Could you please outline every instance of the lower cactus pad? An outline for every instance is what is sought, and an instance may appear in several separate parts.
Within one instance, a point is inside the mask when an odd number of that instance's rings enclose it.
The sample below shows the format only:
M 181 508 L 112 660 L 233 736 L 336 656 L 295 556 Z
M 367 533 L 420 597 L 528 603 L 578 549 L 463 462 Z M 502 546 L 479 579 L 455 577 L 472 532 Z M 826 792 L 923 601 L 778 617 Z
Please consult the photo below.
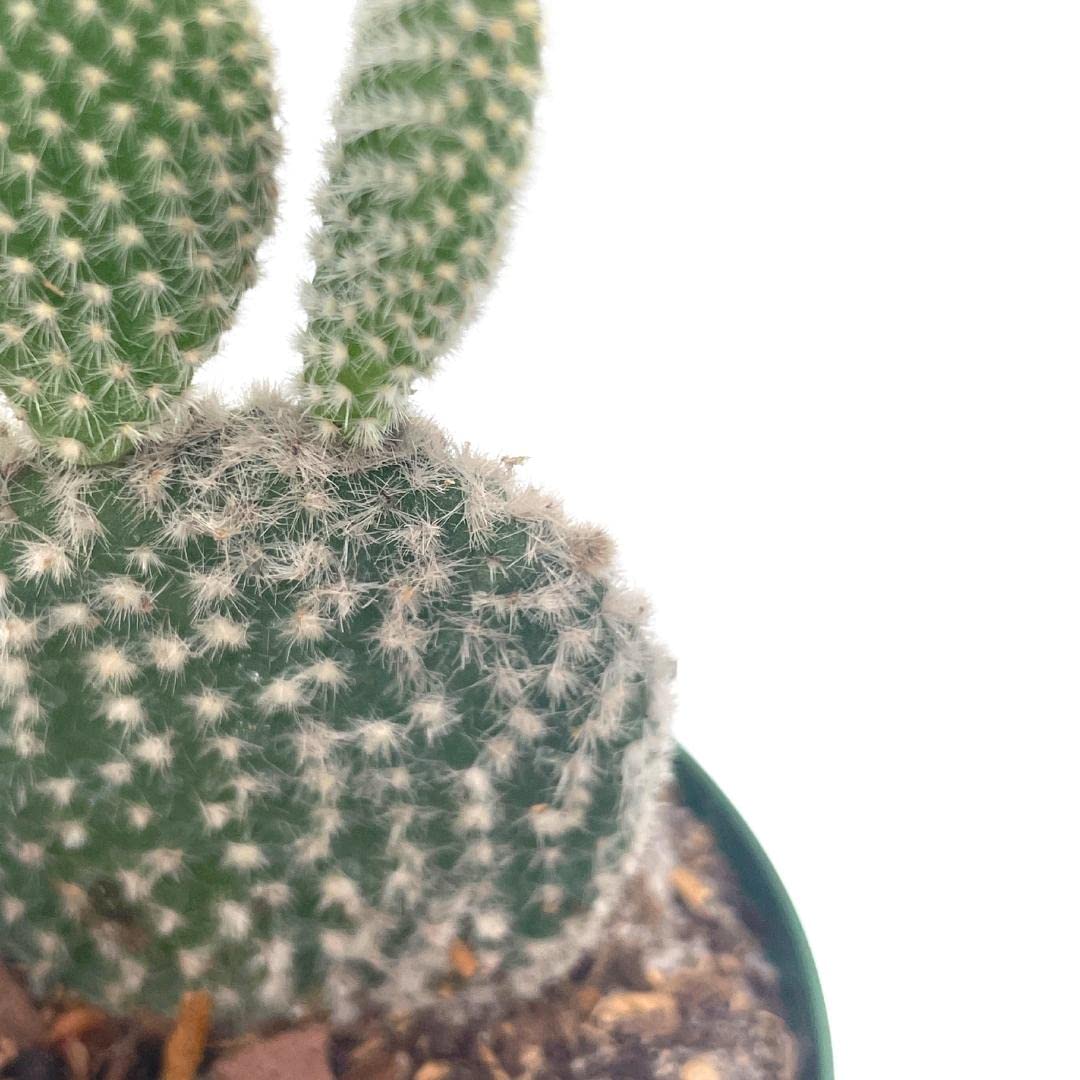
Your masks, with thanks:
M 23 963 L 37 988 L 61 984 L 111 1008 L 172 1009 L 184 989 L 209 988 L 221 1009 L 244 1021 L 324 1007 L 348 1018 L 361 993 L 412 1005 L 434 998 L 449 975 L 454 947 L 463 943 L 478 962 L 465 995 L 532 994 L 591 946 L 648 845 L 668 762 L 664 666 L 643 627 L 643 605 L 611 580 L 611 546 L 601 532 L 569 524 L 549 497 L 516 487 L 505 466 L 455 449 L 427 424 L 413 420 L 377 452 L 319 440 L 320 427 L 287 400 L 266 397 L 235 414 L 205 405 L 176 432 L 119 465 L 60 472 L 37 452 L 0 437 L 0 952 Z

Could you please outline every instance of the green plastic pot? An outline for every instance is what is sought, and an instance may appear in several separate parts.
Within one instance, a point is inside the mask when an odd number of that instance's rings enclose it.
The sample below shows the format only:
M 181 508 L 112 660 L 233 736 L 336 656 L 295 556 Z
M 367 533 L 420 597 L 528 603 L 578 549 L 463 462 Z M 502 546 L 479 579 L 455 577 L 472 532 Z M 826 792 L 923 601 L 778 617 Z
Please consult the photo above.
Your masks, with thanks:
M 676 758 L 676 774 L 687 806 L 713 831 L 720 850 L 732 866 L 746 902 L 746 920 L 780 974 L 780 991 L 787 1021 L 800 1042 L 801 1056 L 800 1080 L 834 1080 L 830 1034 L 824 1000 L 812 953 L 793 905 L 779 877 L 750 828 L 704 769 L 682 748 Z

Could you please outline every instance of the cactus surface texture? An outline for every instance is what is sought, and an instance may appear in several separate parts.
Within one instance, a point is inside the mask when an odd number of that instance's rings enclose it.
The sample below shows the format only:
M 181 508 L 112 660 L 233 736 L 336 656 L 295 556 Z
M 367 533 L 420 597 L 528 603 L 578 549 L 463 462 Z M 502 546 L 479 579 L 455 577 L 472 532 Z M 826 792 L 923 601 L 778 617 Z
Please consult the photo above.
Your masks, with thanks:
M 109 461 L 156 428 L 189 385 L 194 368 L 213 351 L 256 271 L 256 248 L 273 221 L 276 197 L 272 172 L 279 152 L 266 47 L 246 0 L 4 0 L 0 5 L 0 389 L 43 442 L 67 462 Z
M 0 793 L 0 940 L 42 988 L 58 982 L 109 1006 L 170 1009 L 184 988 L 204 987 L 241 1022 L 323 1006 L 348 1019 L 362 991 L 402 1007 L 433 1000 L 450 976 L 454 942 L 466 942 L 480 965 L 458 1000 L 533 993 L 590 947 L 648 844 L 668 754 L 663 663 L 642 626 L 643 604 L 611 580 L 611 544 L 600 531 L 570 524 L 546 495 L 514 485 L 506 466 L 455 449 L 430 425 L 411 419 L 377 451 L 314 437 L 319 423 L 287 400 L 263 394 L 240 412 L 204 407 L 176 430 L 109 469 L 60 470 L 10 437 L 0 443 Z
M 316 273 L 304 296 L 310 323 L 302 341 L 309 398 L 314 410 L 363 445 L 372 445 L 404 414 L 413 380 L 429 373 L 438 357 L 452 346 L 498 266 L 508 215 L 528 156 L 539 75 L 539 5 L 530 0 L 374 0 L 361 4 L 351 68 L 345 80 L 335 120 L 337 136 L 329 152 L 329 177 L 317 201 L 323 224 L 314 241 Z

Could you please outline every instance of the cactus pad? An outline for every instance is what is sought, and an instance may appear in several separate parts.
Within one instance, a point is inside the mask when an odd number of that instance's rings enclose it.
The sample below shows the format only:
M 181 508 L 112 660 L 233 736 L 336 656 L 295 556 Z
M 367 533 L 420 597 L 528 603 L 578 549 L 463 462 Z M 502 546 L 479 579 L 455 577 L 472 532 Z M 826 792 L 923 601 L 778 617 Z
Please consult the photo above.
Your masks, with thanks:
M 512 202 L 528 156 L 539 76 L 540 24 L 535 0 L 376 0 L 361 4 L 353 58 L 336 114 L 337 137 L 329 152 L 329 177 L 317 201 L 323 224 L 314 242 L 316 273 L 304 296 L 310 323 L 302 341 L 309 398 L 315 411 L 363 445 L 373 445 L 403 414 L 414 379 L 430 373 L 436 360 L 454 343 L 497 268 Z
M 87 463 L 112 459 L 155 428 L 188 386 L 194 369 L 214 348 L 255 274 L 256 248 L 272 222 L 276 197 L 272 171 L 279 153 L 266 48 L 246 0 L 5 0 L 0 6 L 0 389 L 45 444 L 67 461 Z
M 433 999 L 447 978 L 455 942 L 468 943 L 480 965 L 463 998 L 533 992 L 572 964 L 598 933 L 648 841 L 669 752 L 660 663 L 642 624 L 642 604 L 611 580 L 609 543 L 601 532 L 569 524 L 548 497 L 515 487 L 504 466 L 452 449 L 432 427 L 410 420 L 376 452 L 312 438 L 317 424 L 285 400 L 265 397 L 241 413 L 207 410 L 112 468 L 58 472 L 41 453 L 0 440 L 0 792 L 0 941 L 41 986 L 60 983 L 114 1007 L 171 1008 L 183 988 L 204 987 L 241 1021 L 325 1005 L 347 1018 L 364 989 L 401 1006 Z

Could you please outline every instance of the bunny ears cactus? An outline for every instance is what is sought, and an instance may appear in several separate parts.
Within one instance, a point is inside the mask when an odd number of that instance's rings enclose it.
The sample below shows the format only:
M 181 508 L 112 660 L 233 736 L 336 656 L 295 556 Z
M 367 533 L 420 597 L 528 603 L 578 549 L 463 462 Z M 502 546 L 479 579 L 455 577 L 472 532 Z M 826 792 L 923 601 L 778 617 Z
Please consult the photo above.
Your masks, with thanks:
M 492 275 L 528 142 L 538 74 L 539 18 L 530 0 L 365 0 L 331 149 L 304 346 L 303 401 L 265 394 L 236 411 L 198 401 L 179 423 L 164 423 L 252 277 L 256 245 L 272 218 L 276 145 L 264 49 L 243 0 L 13 0 L 0 9 L 0 384 L 42 443 L 0 437 L 0 950 L 20 961 L 38 990 L 62 984 L 109 1007 L 172 1009 L 182 989 L 206 989 L 236 1022 L 325 1008 L 348 1020 L 370 994 L 398 1008 L 445 1000 L 454 945 L 467 946 L 476 969 L 453 997 L 460 1004 L 537 993 L 597 941 L 630 876 L 656 857 L 653 827 L 670 755 L 665 662 L 645 627 L 646 605 L 620 587 L 605 534 L 567 521 L 553 498 L 517 486 L 507 467 L 462 450 L 405 412 L 409 386 L 452 344 Z
M 256 279 L 256 250 L 273 221 L 277 196 L 273 173 L 279 154 L 268 51 L 247 0 L 8 0 L 0 8 L 0 389 L 38 437 L 63 460 L 83 464 L 111 460 L 151 433 L 188 388 L 195 368 L 213 352 L 243 293 Z

